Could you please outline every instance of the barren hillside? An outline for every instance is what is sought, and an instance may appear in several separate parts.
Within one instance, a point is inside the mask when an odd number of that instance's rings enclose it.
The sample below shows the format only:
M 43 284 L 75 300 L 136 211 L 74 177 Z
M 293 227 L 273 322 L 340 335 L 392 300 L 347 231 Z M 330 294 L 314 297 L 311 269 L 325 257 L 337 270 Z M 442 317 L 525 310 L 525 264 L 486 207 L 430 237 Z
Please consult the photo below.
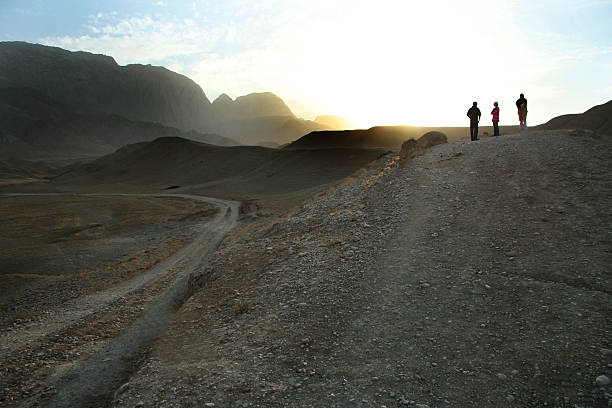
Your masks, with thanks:
M 612 100 L 606 103 L 595 106 L 580 114 L 569 114 L 556 117 L 544 124 L 538 126 L 535 128 L 542 130 L 565 129 L 570 129 L 581 128 L 591 130 L 603 134 L 612 135 Z
M 315 407 L 349 406 L 490 407 L 606 407 L 612 391 L 601 376 L 611 374 L 612 249 L 610 234 L 612 230 L 612 143 L 589 132 L 532 132 L 486 139 L 476 143 L 460 141 L 431 148 L 425 155 L 399 166 L 392 156 L 277 223 L 244 224 L 226 239 L 212 261 L 191 281 L 193 295 L 183 306 L 170 330 L 156 342 L 144 366 L 115 397 L 116 406 Z
M 100 190 L 115 190 L 120 186 L 127 191 L 163 191 L 169 188 L 176 192 L 187 192 L 222 197 L 236 197 L 244 201 L 254 199 L 268 202 L 284 202 L 293 205 L 325 189 L 385 154 L 385 149 L 328 149 L 290 150 L 248 146 L 221 147 L 199 143 L 180 138 L 161 138 L 152 142 L 129 145 L 112 154 L 77 168 L 53 180 L 49 188 Z
M 331 130 L 316 131 L 309 133 L 287 146 L 288 149 L 351 148 L 386 148 L 399 149 L 402 143 L 408 139 L 417 139 L 429 131 L 436 131 L 444 133 L 451 141 L 469 137 L 469 128 L 463 127 L 427 127 L 405 126 L 377 126 L 369 129 L 341 130 Z M 517 133 L 518 126 L 501 126 L 500 130 L 501 134 Z M 491 127 L 481 126 L 481 134 L 492 134 Z
M 205 175 L 210 146 L 172 139 L 134 145 L 85 168 L 75 169 L 60 182 L 28 187 L 43 194 L 37 198 L 19 194 L 4 196 L 6 228 L 13 237 L 3 243 L 35 263 L 36 248 L 26 243 L 28 234 L 34 236 L 61 273 L 60 262 L 73 262 L 86 255 L 98 263 L 95 251 L 81 251 L 85 239 L 99 252 L 120 251 L 115 272 L 157 277 L 131 291 L 132 279 L 83 296 L 78 293 L 112 276 L 86 270 L 87 286 L 74 279 L 54 294 L 52 285 L 32 287 L 40 301 L 30 309 L 8 305 L 5 311 L 16 315 L 2 333 L 1 402 L 8 406 L 72 406 L 345 407 L 607 407 L 612 394 L 611 294 L 612 232 L 612 142 L 609 137 L 581 130 L 530 132 L 468 142 L 461 140 L 437 146 L 402 164 L 392 152 L 356 172 L 350 168 L 381 151 L 324 149 L 287 151 L 241 148 L 223 156 L 222 149 L 211 157 L 235 157 L 242 174 L 222 179 L 225 190 L 257 188 L 262 204 L 285 196 L 293 202 L 310 199 L 287 214 L 285 206 L 258 217 L 247 199 L 238 213 L 238 203 L 180 194 L 175 198 L 208 201 L 221 210 L 197 228 L 197 237 L 173 255 L 159 251 L 172 249 L 155 238 L 166 229 L 144 227 L 137 237 L 124 228 L 124 220 L 173 219 L 186 223 L 209 212 L 186 210 L 162 197 L 171 181 L 181 177 L 190 183 Z M 129 194 L 119 200 L 73 193 L 88 190 L 148 190 L 154 194 Z M 212 190 L 203 183 L 169 190 L 202 194 Z M 174 233 L 161 237 L 172 240 L 191 230 L 183 224 Z M 169 256 L 147 272 L 141 262 Z M 35 284 L 14 273 L 4 293 L 16 282 Z M 53 206 L 55 213 L 44 211 L 46 201 L 65 203 Z M 38 280 L 48 268 L 36 263 Z M 137 184 L 113 184 L 122 177 Z M 98 208 L 78 204 L 92 200 Z M 310 182 L 315 188 L 295 191 Z M 101 299 L 91 311 L 90 300 Z M 145 199 L 154 211 L 144 211 Z M 61 242 L 49 232 L 68 238 Z M 362 155 L 341 162 L 356 152 Z M 77 210 L 81 219 L 69 216 Z
M 157 123 L 130 120 L 118 115 L 81 113 L 41 92 L 27 88 L 0 88 L 0 158 L 24 158 L 32 160 L 45 160 L 54 162 L 87 158 L 91 159 L 110 153 L 127 144 L 153 140 L 160 137 L 182 137 L 197 141 L 220 145 L 239 145 L 236 141 L 213 134 L 204 134 L 193 131 L 187 132 Z

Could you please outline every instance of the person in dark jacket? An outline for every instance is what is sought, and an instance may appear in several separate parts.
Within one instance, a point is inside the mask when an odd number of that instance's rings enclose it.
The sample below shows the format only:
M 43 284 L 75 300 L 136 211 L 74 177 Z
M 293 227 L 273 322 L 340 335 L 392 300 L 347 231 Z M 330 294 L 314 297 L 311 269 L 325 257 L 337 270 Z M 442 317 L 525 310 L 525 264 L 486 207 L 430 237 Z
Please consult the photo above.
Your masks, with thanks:
M 478 124 L 481 117 L 481 112 L 477 106 L 477 102 L 473 102 L 473 106 L 468 110 L 467 115 L 470 119 L 470 133 L 471 141 L 478 140 Z
M 527 114 L 527 99 L 523 96 L 525 95 L 521 93 L 519 98 L 516 102 L 516 104 L 518 111 L 520 130 L 527 130 L 526 120 Z
M 499 111 L 498 102 L 494 102 L 494 107 L 492 111 L 491 111 L 493 127 L 494 131 L 494 136 L 499 136 Z

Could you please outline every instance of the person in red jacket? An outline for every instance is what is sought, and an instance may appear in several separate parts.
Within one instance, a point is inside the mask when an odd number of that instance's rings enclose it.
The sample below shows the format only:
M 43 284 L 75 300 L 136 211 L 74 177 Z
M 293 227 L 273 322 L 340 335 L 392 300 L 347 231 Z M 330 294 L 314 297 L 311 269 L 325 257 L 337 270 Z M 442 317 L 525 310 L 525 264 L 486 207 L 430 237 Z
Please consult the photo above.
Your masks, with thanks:
M 494 107 L 492 111 L 491 110 L 494 133 L 494 136 L 499 136 L 499 112 L 498 101 L 494 102 Z

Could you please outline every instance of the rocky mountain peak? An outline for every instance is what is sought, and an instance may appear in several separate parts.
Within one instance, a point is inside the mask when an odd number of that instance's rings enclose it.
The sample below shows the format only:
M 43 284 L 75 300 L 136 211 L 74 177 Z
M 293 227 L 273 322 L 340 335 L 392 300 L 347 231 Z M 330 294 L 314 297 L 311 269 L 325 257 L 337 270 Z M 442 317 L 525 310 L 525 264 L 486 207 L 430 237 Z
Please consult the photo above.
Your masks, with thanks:
M 230 105 L 234 102 L 231 97 L 224 93 L 220 95 L 213 101 L 212 105 L 215 106 L 222 105 L 226 105 L 224 106 Z
M 86 113 L 116 114 L 129 119 L 154 122 L 186 130 L 195 129 L 200 130 L 205 129 L 210 106 L 210 102 L 206 97 L 200 86 L 190 79 L 161 67 L 155 67 L 148 65 L 137 65 L 119 66 L 112 57 L 84 52 L 72 52 L 59 48 L 21 42 L 0 42 L 0 87 L 30 88 L 44 93 L 79 112 Z
M 281 98 L 270 92 L 266 92 L 262 93 L 253 93 L 239 97 L 235 101 L 236 109 L 242 117 L 273 116 L 283 116 L 296 117 L 293 113 Z

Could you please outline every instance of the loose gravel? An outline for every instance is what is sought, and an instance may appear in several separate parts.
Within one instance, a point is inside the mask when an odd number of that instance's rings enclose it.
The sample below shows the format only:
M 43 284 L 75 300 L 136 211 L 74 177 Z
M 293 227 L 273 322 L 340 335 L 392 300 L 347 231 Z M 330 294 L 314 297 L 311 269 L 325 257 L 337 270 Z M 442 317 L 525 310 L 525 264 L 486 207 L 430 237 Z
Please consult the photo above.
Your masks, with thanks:
M 612 265 L 612 140 L 583 131 L 526 132 L 525 133 L 438 146 L 403 164 L 389 155 L 283 219 L 253 221 L 231 234 L 211 260 L 191 281 L 192 297 L 186 302 L 169 331 L 156 342 L 141 369 L 115 396 L 115 406 L 318 407 L 506 407 L 606 407 L 612 397 L 612 390 L 605 379 L 611 375 L 610 334 Z

